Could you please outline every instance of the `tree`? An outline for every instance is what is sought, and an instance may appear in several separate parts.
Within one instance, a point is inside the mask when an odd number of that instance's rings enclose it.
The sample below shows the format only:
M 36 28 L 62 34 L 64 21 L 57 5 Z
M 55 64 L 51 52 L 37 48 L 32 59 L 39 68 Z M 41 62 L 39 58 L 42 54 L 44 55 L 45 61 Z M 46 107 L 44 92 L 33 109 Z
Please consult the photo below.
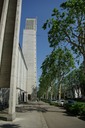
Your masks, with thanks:
M 69 50 L 65 48 L 65 50 L 63 50 L 60 48 L 57 49 L 52 51 L 52 53 L 48 56 L 46 58 L 42 64 L 41 69 L 42 67 L 42 75 L 40 76 L 43 76 L 39 79 L 41 79 L 40 82 L 40 87 L 46 88 L 47 92 L 50 86 L 51 87 L 53 86 L 52 82 L 53 83 L 57 81 L 59 88 L 59 96 L 60 98 L 58 99 L 61 99 L 61 84 L 63 79 L 66 74 L 68 74 L 71 69 L 74 68 L 74 59 L 72 55 Z
M 75 53 L 83 55 L 84 63 L 84 68 L 85 66 L 85 0 L 69 0 L 66 2 L 61 4 L 60 6 L 62 10 L 60 13 L 59 10 L 55 8 L 53 11 L 52 16 L 52 18 L 47 20 L 45 24 L 43 26 L 44 29 L 49 28 L 48 36 L 49 44 L 50 42 L 50 47 L 53 47 L 55 49 L 59 46 L 64 45 L 62 46 L 66 46 L 68 44 Z
M 39 98 L 43 96 L 44 95 L 47 99 L 47 93 L 49 86 L 49 76 L 48 75 L 44 75 L 42 74 L 39 80 L 39 87 L 38 96 Z
M 79 68 L 79 73 L 80 77 L 79 81 L 80 79 L 80 84 L 82 95 L 82 97 L 85 97 L 85 73 L 83 72 L 84 66 L 84 64 L 82 63 Z
M 84 97 L 85 95 L 85 75 L 83 71 L 83 65 L 82 63 L 78 69 L 75 69 L 71 72 L 64 78 L 63 83 L 65 87 L 66 91 L 65 89 L 66 92 L 70 91 L 72 94 L 73 98 L 75 98 L 75 94 L 74 96 L 75 92 L 74 93 L 75 89 L 78 96 L 79 98 L 79 92 L 81 89 L 82 97 Z
M 79 69 L 76 69 L 74 70 L 66 77 L 67 81 L 67 91 L 68 91 L 72 94 L 71 97 L 71 98 L 75 98 L 75 90 L 79 90 L 80 86 L 80 76 Z
M 65 76 L 66 75 L 72 70 L 73 67 L 74 69 L 74 60 L 72 55 L 69 50 L 65 48 L 65 50 L 63 50 L 60 48 L 59 47 L 56 51 L 55 49 L 51 55 L 51 56 L 53 60 L 53 56 L 55 58 L 53 63 L 51 63 L 55 66 L 55 70 L 53 71 L 54 75 L 53 75 L 56 79 L 58 83 L 59 91 L 59 99 L 61 99 L 61 92 L 62 94 L 61 89 L 62 91 L 61 86 L 63 79 Z

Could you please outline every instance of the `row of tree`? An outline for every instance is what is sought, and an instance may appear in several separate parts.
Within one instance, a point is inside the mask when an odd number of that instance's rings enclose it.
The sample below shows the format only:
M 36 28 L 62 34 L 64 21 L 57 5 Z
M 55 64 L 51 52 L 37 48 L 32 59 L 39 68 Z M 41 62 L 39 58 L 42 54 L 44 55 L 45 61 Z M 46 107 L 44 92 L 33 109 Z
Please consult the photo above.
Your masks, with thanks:
M 38 95 L 39 99 L 40 97 L 48 99 L 58 99 L 65 98 L 63 99 L 68 98 L 75 98 L 75 90 L 77 94 L 77 98 L 84 98 L 85 96 L 85 75 L 83 71 L 83 65 L 82 63 L 78 69 L 75 69 L 71 71 L 72 72 L 67 73 L 64 75 L 63 75 L 59 78 L 58 72 L 59 74 L 60 72 L 61 71 L 57 72 L 54 72 L 55 69 L 51 72 L 45 73 L 47 74 L 42 74 L 40 78 L 40 81 L 38 82 L 40 82 L 39 86 Z M 57 67 L 58 69 L 59 71 L 59 67 Z M 52 77 L 51 75 L 52 75 L 54 76 Z M 52 74 L 50 73 L 54 73 Z
M 51 93 L 52 96 L 53 90 L 58 90 L 58 98 L 61 99 L 61 86 L 65 92 L 69 87 L 72 91 L 75 84 L 75 87 L 80 87 L 84 88 L 84 84 L 85 66 L 85 5 L 85 0 L 68 0 L 68 1 L 61 4 L 60 6 L 62 10 L 63 11 L 59 11 L 59 10 L 55 8 L 53 11 L 52 16 L 52 18 L 48 19 L 44 25 L 43 24 L 43 29 L 49 28 L 48 35 L 48 39 L 50 46 L 53 49 L 50 55 L 48 55 L 42 64 L 41 69 L 42 67 L 42 74 L 39 81 L 40 82 L 39 87 L 38 96 L 46 95 L 47 98 L 48 96 L 49 89 Z M 83 65 L 82 67 L 81 65 L 79 69 L 72 70 L 75 68 L 74 55 L 72 54 L 76 54 L 76 57 L 81 56 L 83 56 Z M 83 71 L 82 69 L 83 67 Z

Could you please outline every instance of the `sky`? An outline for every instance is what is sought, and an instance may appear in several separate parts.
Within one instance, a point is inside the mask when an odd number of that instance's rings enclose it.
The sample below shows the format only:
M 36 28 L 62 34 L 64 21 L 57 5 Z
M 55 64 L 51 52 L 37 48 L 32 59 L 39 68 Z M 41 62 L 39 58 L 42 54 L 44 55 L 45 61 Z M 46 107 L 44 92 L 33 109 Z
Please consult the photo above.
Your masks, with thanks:
M 26 18 L 37 18 L 37 35 L 36 33 L 37 39 L 37 47 L 36 45 L 37 49 L 37 84 L 39 79 L 39 78 L 41 74 L 41 70 L 40 68 L 46 56 L 46 55 L 50 54 L 51 50 L 51 48 L 49 46 L 48 39 L 47 30 L 43 30 L 42 27 L 46 20 L 50 18 L 52 13 L 52 11 L 54 8 L 58 8 L 59 10 L 59 6 L 61 2 L 62 3 L 66 1 L 67 0 L 22 0 L 22 7 L 21 18 L 20 33 L 20 43 L 22 46 L 23 30 L 25 28 L 25 24 Z

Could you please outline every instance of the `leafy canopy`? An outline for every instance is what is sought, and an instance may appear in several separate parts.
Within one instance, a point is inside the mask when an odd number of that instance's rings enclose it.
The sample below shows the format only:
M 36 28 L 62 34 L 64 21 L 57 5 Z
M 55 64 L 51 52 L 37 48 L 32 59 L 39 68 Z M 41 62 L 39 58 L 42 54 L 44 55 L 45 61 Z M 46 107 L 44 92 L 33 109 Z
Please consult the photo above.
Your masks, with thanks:
M 71 69 L 74 68 L 74 59 L 72 55 L 68 49 L 63 50 L 60 48 L 57 49 L 52 51 L 52 53 L 48 56 L 46 58 L 42 64 L 41 69 L 42 67 L 42 74 L 40 78 L 40 79 L 39 83 L 40 81 L 39 88 L 40 86 L 39 90 L 43 93 L 42 94 L 46 92 L 49 88 L 50 87 L 52 87 L 52 83 L 55 83 L 57 79 L 57 82 L 60 82 L 59 79 L 62 78 L 67 74 L 68 74 Z
M 49 28 L 48 36 L 48 40 L 50 44 L 50 47 L 53 47 L 54 49 L 60 45 L 60 47 L 62 43 L 64 47 L 65 46 L 66 46 L 68 42 L 70 45 L 72 50 L 76 52 L 74 53 L 79 53 L 83 55 L 84 57 L 85 55 L 85 0 L 69 0 L 66 2 L 61 4 L 60 6 L 62 10 L 61 13 L 58 9 L 54 8 L 52 15 L 52 18 L 47 20 L 45 24 L 43 25 L 43 29 Z

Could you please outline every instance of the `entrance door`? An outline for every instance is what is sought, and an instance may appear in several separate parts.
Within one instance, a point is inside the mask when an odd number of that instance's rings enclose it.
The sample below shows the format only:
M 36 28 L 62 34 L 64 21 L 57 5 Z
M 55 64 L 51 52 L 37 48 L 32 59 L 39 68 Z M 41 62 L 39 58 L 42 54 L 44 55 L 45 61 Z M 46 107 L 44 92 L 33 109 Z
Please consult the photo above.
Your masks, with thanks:
M 28 94 L 28 100 L 31 100 L 31 96 L 32 95 Z

